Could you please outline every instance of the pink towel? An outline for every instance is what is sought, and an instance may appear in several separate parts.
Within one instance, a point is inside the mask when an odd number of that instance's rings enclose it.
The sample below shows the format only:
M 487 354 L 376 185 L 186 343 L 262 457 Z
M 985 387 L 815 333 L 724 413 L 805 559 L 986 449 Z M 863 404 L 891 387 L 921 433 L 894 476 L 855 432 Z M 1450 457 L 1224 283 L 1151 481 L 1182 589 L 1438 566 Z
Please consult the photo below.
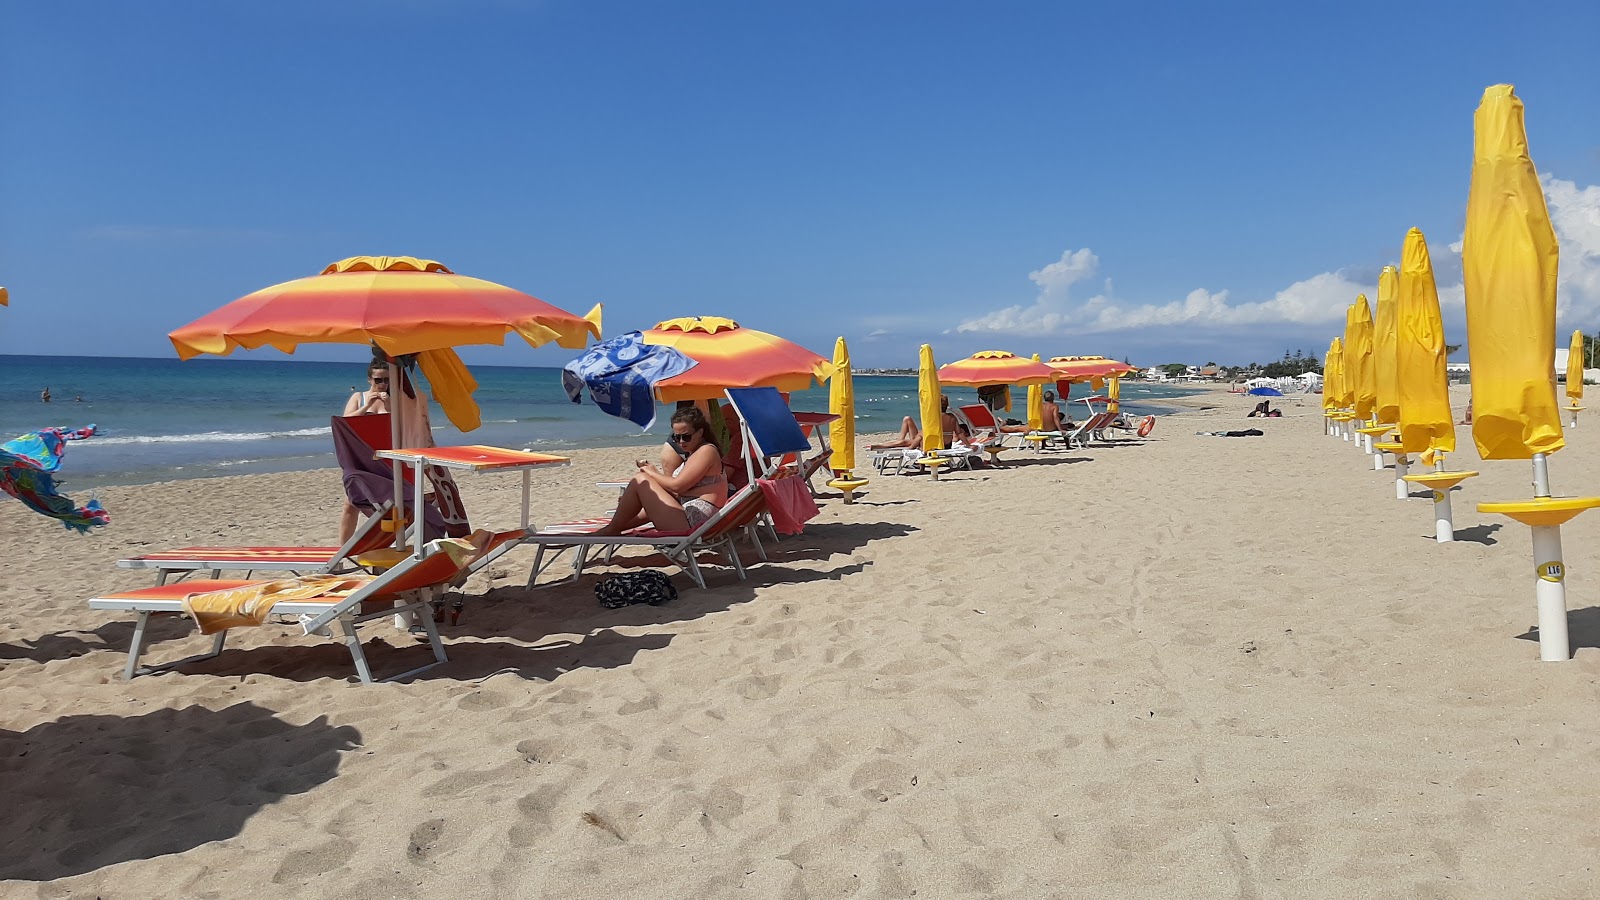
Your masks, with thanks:
M 801 533 L 804 523 L 815 517 L 819 511 L 802 477 L 792 476 L 775 480 L 757 479 L 763 493 L 776 530 L 781 534 L 791 535 Z

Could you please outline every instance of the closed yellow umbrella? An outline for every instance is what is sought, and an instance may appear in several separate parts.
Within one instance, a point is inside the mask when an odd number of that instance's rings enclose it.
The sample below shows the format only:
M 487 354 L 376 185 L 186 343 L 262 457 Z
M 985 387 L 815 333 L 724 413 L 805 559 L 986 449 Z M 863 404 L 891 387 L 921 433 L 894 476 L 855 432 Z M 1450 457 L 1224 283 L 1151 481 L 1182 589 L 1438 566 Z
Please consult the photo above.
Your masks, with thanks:
M 1531 526 L 1541 660 L 1553 661 L 1570 659 L 1560 525 L 1585 510 L 1600 506 L 1600 497 L 1551 497 L 1547 455 L 1564 447 L 1553 376 L 1558 249 L 1538 175 L 1528 151 L 1522 105 L 1509 84 L 1488 87 L 1475 114 L 1474 160 L 1465 226 L 1463 261 L 1469 348 L 1473 374 L 1473 435 L 1481 456 L 1486 460 L 1532 459 L 1534 499 L 1479 504 L 1479 512 L 1507 515 Z
M 1399 276 L 1395 266 L 1385 266 L 1379 275 L 1378 296 L 1374 326 L 1373 361 L 1376 399 L 1374 411 L 1378 424 L 1396 424 L 1399 420 L 1400 406 L 1397 379 L 1396 344 L 1397 337 L 1396 304 Z
M 1406 235 L 1399 279 L 1397 303 L 1398 339 L 1396 346 L 1400 441 L 1407 453 L 1455 452 L 1455 433 L 1448 391 L 1445 336 L 1429 251 L 1423 233 L 1413 227 Z
M 852 367 L 848 348 L 845 337 L 837 338 L 833 360 L 834 371 L 830 381 L 830 412 L 839 417 L 829 424 L 829 436 L 832 449 L 829 465 L 835 476 L 827 485 L 842 491 L 846 504 L 853 503 L 854 491 L 868 483 L 865 479 L 853 478 L 855 458 L 855 412 Z
M 1452 542 L 1454 537 L 1451 491 L 1456 485 L 1478 473 L 1469 471 L 1445 472 L 1444 454 L 1455 451 L 1456 441 L 1448 388 L 1445 337 L 1428 247 L 1419 229 L 1409 229 L 1404 242 L 1396 305 L 1398 336 L 1396 349 L 1399 403 L 1398 431 L 1402 454 L 1421 453 L 1423 463 L 1436 463 L 1436 471 L 1404 476 L 1406 484 L 1419 484 L 1432 490 L 1437 542 Z
M 1463 261 L 1469 348 L 1473 383 L 1473 436 L 1484 460 L 1523 459 L 1560 450 L 1564 444 L 1553 381 L 1558 249 L 1539 179 L 1527 147 L 1522 104 L 1508 84 L 1487 88 L 1475 116 L 1474 163 L 1465 225 Z
M 855 413 L 852 370 L 849 352 L 845 337 L 837 338 L 833 359 L 834 373 L 830 381 L 830 413 L 840 417 L 829 424 L 829 434 L 832 451 L 829 465 L 833 471 L 847 474 L 853 470 L 855 462 Z
M 1340 338 L 1335 337 L 1331 342 L 1325 358 L 1323 388 L 1323 407 L 1326 412 L 1332 412 L 1342 408 L 1341 398 L 1342 380 L 1340 369 L 1342 362 L 1342 346 Z
M 922 344 L 919 355 L 919 404 L 922 435 L 922 450 L 927 454 L 944 449 L 940 383 L 931 345 Z
M 1343 370 L 1347 378 L 1347 384 L 1351 391 L 1353 408 L 1358 419 L 1364 421 L 1371 418 L 1376 400 L 1375 374 L 1372 355 L 1373 345 L 1373 325 L 1371 311 L 1367 298 L 1363 293 L 1347 311 Z
M 1120 383 L 1121 379 L 1117 377 L 1113 377 L 1108 380 L 1108 411 L 1115 414 L 1120 412 Z
M 1565 393 L 1571 402 L 1570 407 L 1576 407 L 1583 396 L 1584 358 L 1584 342 L 1581 330 L 1575 330 L 1572 336 L 1568 356 Z
M 1028 428 L 1032 431 L 1040 431 L 1043 427 L 1043 384 L 1034 384 L 1027 387 L 1027 420 Z M 1040 355 L 1036 353 L 1032 356 L 1033 362 L 1040 362 Z

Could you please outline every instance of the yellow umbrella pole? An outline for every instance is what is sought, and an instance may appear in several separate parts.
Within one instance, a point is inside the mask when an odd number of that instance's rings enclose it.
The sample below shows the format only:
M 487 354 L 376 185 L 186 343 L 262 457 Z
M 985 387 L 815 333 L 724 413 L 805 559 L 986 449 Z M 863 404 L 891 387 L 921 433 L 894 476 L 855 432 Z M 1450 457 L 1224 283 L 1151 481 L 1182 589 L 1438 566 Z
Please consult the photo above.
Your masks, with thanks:
M 1528 152 L 1523 105 L 1508 84 L 1488 87 L 1474 117 L 1474 159 L 1464 233 L 1463 264 L 1469 344 L 1473 367 L 1473 436 L 1483 459 L 1532 459 L 1535 493 L 1533 500 L 1479 503 L 1479 512 L 1506 515 L 1531 526 L 1541 660 L 1570 660 L 1560 525 L 1586 510 L 1600 507 L 1600 497 L 1552 497 L 1547 456 L 1565 446 L 1552 376 L 1554 359 L 1558 247 L 1537 172 Z
M 1041 384 L 1027 386 L 1027 406 L 1026 410 L 1027 424 L 1030 432 L 1040 432 L 1043 428 L 1043 401 L 1042 396 L 1045 385 Z M 1040 362 L 1040 355 L 1036 353 L 1032 357 L 1035 362 Z
M 1578 423 L 1578 413 L 1585 408 L 1580 403 L 1583 397 L 1584 375 L 1584 342 L 1581 330 L 1574 330 L 1569 347 L 1565 391 L 1569 403 L 1564 409 L 1570 413 L 1570 427 L 1576 427 Z

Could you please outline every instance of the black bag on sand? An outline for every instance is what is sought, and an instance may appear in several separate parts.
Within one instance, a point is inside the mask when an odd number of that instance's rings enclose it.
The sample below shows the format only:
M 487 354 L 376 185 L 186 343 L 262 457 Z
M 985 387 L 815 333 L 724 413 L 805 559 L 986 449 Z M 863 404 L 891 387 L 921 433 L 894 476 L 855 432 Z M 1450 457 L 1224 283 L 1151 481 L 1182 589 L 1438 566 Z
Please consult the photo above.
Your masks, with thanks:
M 595 585 L 595 593 L 602 607 L 614 609 L 636 604 L 646 604 L 657 606 L 670 602 L 678 598 L 678 591 L 665 573 L 655 570 L 647 570 L 638 572 L 622 573 L 608 577 Z

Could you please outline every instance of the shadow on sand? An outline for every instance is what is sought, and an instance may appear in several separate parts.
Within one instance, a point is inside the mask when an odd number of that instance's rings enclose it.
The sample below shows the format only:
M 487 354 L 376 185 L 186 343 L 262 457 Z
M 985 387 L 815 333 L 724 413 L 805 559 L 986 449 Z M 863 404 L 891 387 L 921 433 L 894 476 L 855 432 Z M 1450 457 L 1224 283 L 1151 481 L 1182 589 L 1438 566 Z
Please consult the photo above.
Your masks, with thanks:
M 1600 606 L 1593 606 L 1569 611 L 1567 616 L 1569 645 L 1573 653 L 1584 648 L 1600 648 Z M 1539 641 L 1539 629 L 1537 625 L 1532 625 L 1522 634 L 1516 635 L 1517 639 L 1535 642 Z
M 142 716 L 79 715 L 66 717 L 19 732 L 0 730 L 0 768 L 6 788 L 7 814 L 0 818 L 0 879 L 45 880 L 81 874 L 121 862 L 172 854 L 237 835 L 248 817 L 285 797 L 308 791 L 335 777 L 342 752 L 361 746 L 356 728 L 330 726 L 324 717 L 299 726 L 281 721 L 271 710 L 242 702 L 219 712 L 199 706 L 158 710 Z

